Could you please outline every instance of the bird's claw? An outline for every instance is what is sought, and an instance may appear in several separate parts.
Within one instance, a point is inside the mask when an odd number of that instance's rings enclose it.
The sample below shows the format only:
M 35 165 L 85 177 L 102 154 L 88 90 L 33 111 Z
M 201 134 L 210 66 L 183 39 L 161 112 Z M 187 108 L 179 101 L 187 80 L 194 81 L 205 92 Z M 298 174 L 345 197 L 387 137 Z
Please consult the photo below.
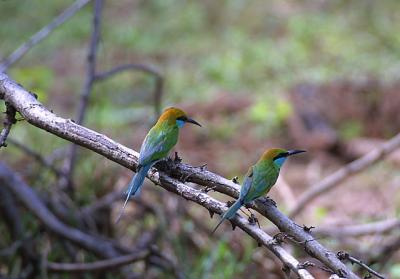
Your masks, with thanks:
M 257 224 L 259 228 L 261 228 L 260 224 L 258 220 L 252 212 L 251 214 L 248 218 L 248 223 L 249 221 L 250 225 L 254 225 Z
M 270 203 L 275 207 L 277 207 L 277 203 L 271 198 L 267 196 L 266 199 L 269 203 Z
M 180 156 L 179 158 L 178 152 L 173 153 L 175 154 L 173 161 L 174 163 L 178 163 L 182 162 L 182 158 Z
M 229 208 L 230 207 L 236 202 L 234 201 L 227 201 L 226 204 Z
M 215 190 L 216 186 L 206 186 L 206 187 L 202 189 L 202 192 L 207 193 L 213 190 Z
M 239 183 L 238 179 L 239 180 L 238 176 L 236 176 L 232 178 L 232 182 L 236 184 L 240 184 Z

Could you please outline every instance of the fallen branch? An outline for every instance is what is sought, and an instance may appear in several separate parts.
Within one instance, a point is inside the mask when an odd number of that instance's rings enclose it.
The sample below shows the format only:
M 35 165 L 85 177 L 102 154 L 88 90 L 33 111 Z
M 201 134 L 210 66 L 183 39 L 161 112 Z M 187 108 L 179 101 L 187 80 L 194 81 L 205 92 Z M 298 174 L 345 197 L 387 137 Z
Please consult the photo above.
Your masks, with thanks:
M 103 135 L 81 126 L 70 120 L 64 119 L 53 114 L 41 104 L 28 92 L 4 74 L 0 74 L 0 98 L 12 104 L 24 117 L 31 124 L 72 142 L 76 143 L 104 156 L 105 157 L 135 171 L 137 165 L 138 153 L 114 141 Z M 334 254 L 325 248 L 306 231 L 297 225 L 265 199 L 261 199 L 255 203 L 255 208 L 274 223 L 281 230 L 294 237 L 298 242 L 302 244 L 306 252 L 318 259 L 336 273 L 347 278 L 358 278 L 355 274 L 336 258 Z M 170 177 L 163 172 L 152 169 L 149 173 L 148 178 L 161 187 L 178 194 L 203 206 L 212 212 L 221 214 L 226 208 L 223 204 L 211 198 L 203 192 L 192 188 Z M 238 186 L 231 181 L 205 170 L 204 168 L 197 168 L 184 164 L 176 164 L 175 170 L 188 181 L 194 182 L 204 186 L 215 187 L 216 190 L 234 197 L 238 196 Z M 286 254 L 280 254 L 280 259 L 291 256 L 277 244 L 271 241 L 271 237 L 261 230 L 250 225 L 241 217 L 236 217 L 233 222 L 270 249 L 276 254 L 286 252 Z M 290 265 L 294 267 L 295 259 L 291 258 Z M 294 272 L 299 273 L 297 266 Z
M 300 196 L 294 208 L 290 212 L 289 217 L 293 218 L 299 215 L 310 202 L 319 196 L 333 189 L 350 176 L 362 171 L 368 167 L 376 163 L 396 149 L 400 147 L 400 133 L 394 137 L 372 151 L 358 159 L 348 164 L 327 177 L 312 187 Z
M 120 253 L 110 241 L 102 239 L 85 233 L 69 226 L 63 223 L 56 218 L 42 202 L 32 188 L 28 186 L 25 182 L 10 169 L 7 166 L 0 162 L 0 179 L 1 185 L 11 191 L 24 205 L 27 208 L 51 231 L 57 235 L 68 240 L 85 249 L 91 251 L 97 255 L 105 258 L 109 258 L 119 256 Z
M 59 26 L 65 22 L 83 7 L 92 0 L 78 0 L 74 3 L 55 18 L 54 18 L 52 22 L 44 27 L 32 36 L 31 35 L 30 39 L 19 47 L 0 64 L 0 73 L 5 71 L 13 64 L 22 58 L 24 54 L 30 50 L 34 46 L 40 42 L 44 39 L 53 31 Z
M 49 271 L 56 272 L 92 272 L 97 271 L 114 269 L 125 265 L 144 260 L 150 255 L 150 251 L 146 250 L 141 251 L 137 252 L 131 254 L 117 257 L 110 259 L 102 260 L 90 263 L 66 263 L 46 262 L 45 266 Z

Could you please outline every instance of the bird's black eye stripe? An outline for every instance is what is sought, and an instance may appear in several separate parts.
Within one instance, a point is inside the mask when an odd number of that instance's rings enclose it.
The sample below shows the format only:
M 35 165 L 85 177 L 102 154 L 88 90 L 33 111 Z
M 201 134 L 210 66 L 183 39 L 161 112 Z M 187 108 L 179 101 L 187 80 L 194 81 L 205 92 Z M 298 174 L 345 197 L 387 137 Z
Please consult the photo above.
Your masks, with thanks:
M 185 116 L 181 116 L 177 118 L 177 120 L 186 121 L 187 119 L 187 117 Z
M 281 158 L 287 157 L 289 154 L 288 152 L 284 152 L 282 153 L 281 153 L 274 157 L 273 160 L 275 160 Z

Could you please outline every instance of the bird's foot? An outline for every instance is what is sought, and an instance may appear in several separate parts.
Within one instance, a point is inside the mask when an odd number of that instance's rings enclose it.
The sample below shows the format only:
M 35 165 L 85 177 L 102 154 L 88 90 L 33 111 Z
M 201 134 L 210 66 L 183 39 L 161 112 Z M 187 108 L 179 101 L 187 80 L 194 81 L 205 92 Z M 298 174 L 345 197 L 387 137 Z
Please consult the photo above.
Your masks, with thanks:
M 258 217 L 257 219 L 253 213 L 251 213 L 248 219 L 248 223 L 249 221 L 250 225 L 254 225 L 257 224 L 260 229 L 261 229 L 260 222 L 259 224 Z
M 227 201 L 226 204 L 229 208 L 230 207 L 236 202 L 234 201 Z
M 181 163 L 182 162 L 182 158 L 180 156 L 179 158 L 178 152 L 175 152 L 174 155 L 173 162 L 176 163 Z
M 277 203 L 271 198 L 267 196 L 266 199 L 267 201 L 275 207 L 277 207 Z
M 236 184 L 239 184 L 239 180 L 238 176 L 236 176 L 232 178 L 232 182 Z
M 213 190 L 215 190 L 216 186 L 206 186 L 206 187 L 202 189 L 202 192 L 207 193 Z
M 233 221 L 230 220 L 232 226 L 232 230 L 235 230 L 236 226 L 233 222 Z

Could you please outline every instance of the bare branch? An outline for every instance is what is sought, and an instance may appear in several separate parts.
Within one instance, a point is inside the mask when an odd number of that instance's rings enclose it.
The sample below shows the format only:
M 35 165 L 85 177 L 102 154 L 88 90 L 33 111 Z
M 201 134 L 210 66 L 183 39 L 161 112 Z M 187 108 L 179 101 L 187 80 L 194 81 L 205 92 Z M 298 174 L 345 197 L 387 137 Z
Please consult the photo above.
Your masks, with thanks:
M 149 74 L 153 76 L 155 80 L 154 97 L 154 103 L 155 115 L 157 119 L 161 112 L 161 99 L 162 99 L 164 79 L 160 72 L 155 68 L 151 66 L 142 64 L 123 64 L 125 65 L 120 65 L 110 70 L 96 75 L 95 78 L 96 81 L 101 81 L 119 73 L 129 70 L 140 71 Z
M 14 108 L 8 103 L 6 101 L 6 110 L 5 114 L 6 114 L 3 124 L 4 124 L 4 127 L 0 134 L 0 149 L 3 145 L 5 147 L 7 146 L 6 141 L 11 129 L 12 125 L 16 123 L 16 117 L 15 119 L 16 112 Z
M 342 251 L 339 251 L 337 254 L 338 258 L 342 260 L 347 260 L 354 264 L 354 263 L 359 265 L 370 273 L 381 279 L 385 279 L 385 277 L 377 272 L 375 271 L 367 265 L 360 260 L 357 259 L 351 256 L 347 253 Z
M 74 228 L 68 226 L 57 219 L 42 202 L 32 188 L 25 184 L 25 182 L 10 169 L 7 166 L 0 162 L 0 181 L 3 186 L 8 188 L 39 220 L 50 230 L 57 235 L 63 238 L 67 239 L 81 247 L 85 248 L 102 257 L 108 258 L 117 256 L 120 254 L 111 242 L 92 236 Z
M 136 252 L 131 254 L 117 257 L 110 259 L 102 260 L 90 263 L 61 263 L 49 262 L 45 263 L 46 268 L 50 271 L 55 272 L 92 272 L 97 271 L 114 269 L 125 265 L 140 261 L 145 259 L 151 254 L 147 249 L 142 251 Z
M 137 167 L 138 153 L 114 141 L 103 135 L 81 126 L 69 120 L 56 116 L 48 110 L 19 85 L 10 79 L 4 74 L 0 74 L 0 97 L 9 102 L 20 112 L 29 123 L 65 139 L 76 143 L 102 155 L 111 160 L 133 170 Z M 255 208 L 274 223 L 281 230 L 294 237 L 297 241 L 301 242 L 306 251 L 312 256 L 318 259 L 336 273 L 349 278 L 358 278 L 355 274 L 336 258 L 334 254 L 325 248 L 309 234 L 283 214 L 266 199 L 261 199 L 256 202 Z M 222 204 L 208 196 L 203 192 L 192 188 L 168 176 L 163 172 L 152 169 L 147 177 L 156 184 L 168 190 L 178 194 L 199 204 L 213 212 L 221 214 L 226 207 Z M 207 186 L 214 187 L 216 190 L 234 197 L 238 196 L 238 186 L 231 181 L 207 171 L 203 168 L 197 168 L 182 164 L 176 164 L 172 171 L 192 182 Z M 242 217 L 238 217 L 232 221 L 253 237 L 276 253 L 281 253 L 282 248 L 271 241 L 271 237 L 257 227 L 251 226 Z M 294 267 L 294 258 L 290 263 Z
M 74 3 L 55 18 L 54 18 L 52 22 L 44 27 L 32 36 L 31 35 L 30 39 L 19 47 L 10 55 L 5 59 L 4 59 L 0 65 L 0 73 L 5 71 L 13 64 L 22 58 L 24 54 L 30 50 L 34 46 L 40 42 L 44 39 L 53 31 L 59 26 L 65 22 L 83 7 L 92 0 L 78 0 L 74 2 Z
M 368 167 L 376 163 L 396 149 L 400 147 L 400 133 L 394 137 L 372 151 L 358 159 L 348 164 L 327 177 L 312 187 L 307 191 L 300 196 L 295 207 L 291 210 L 290 217 L 293 218 L 300 214 L 309 203 L 317 197 L 331 190 L 339 185 L 339 184 L 352 175 L 358 173 L 362 171 Z
M 29 147 L 11 138 L 7 139 L 11 144 L 19 149 L 34 159 L 42 165 L 47 168 L 52 172 L 58 177 L 64 176 L 65 175 L 61 170 L 57 169 L 51 161 L 40 154 Z

